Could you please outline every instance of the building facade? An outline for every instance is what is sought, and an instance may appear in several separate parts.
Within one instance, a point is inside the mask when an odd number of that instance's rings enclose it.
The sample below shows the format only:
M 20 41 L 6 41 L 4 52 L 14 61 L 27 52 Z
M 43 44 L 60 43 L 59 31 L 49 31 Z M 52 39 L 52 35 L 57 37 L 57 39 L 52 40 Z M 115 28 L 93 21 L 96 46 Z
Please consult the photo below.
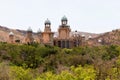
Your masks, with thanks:
M 61 20 L 61 24 L 58 29 L 58 36 L 54 38 L 54 46 L 57 46 L 63 48 L 69 48 L 76 47 L 82 45 L 83 45 L 83 43 L 85 40 L 85 36 L 82 36 L 77 33 L 77 31 L 74 32 L 74 34 L 72 34 L 70 26 L 68 24 L 68 18 L 67 20 L 66 16 L 63 16 Z
M 71 32 L 71 29 L 69 25 L 68 24 L 68 20 L 66 16 L 63 16 L 61 19 L 61 23 L 59 27 L 58 26 L 57 36 L 56 33 L 51 31 L 51 24 L 50 20 L 46 19 L 48 20 L 45 20 L 44 25 L 44 30 L 43 32 L 39 29 L 37 33 L 34 33 L 34 36 L 33 33 L 33 32 L 31 28 L 29 27 L 27 31 L 26 30 L 26 35 L 24 41 L 24 43 L 29 44 L 36 42 L 42 44 L 48 45 L 57 46 L 61 48 L 71 48 L 84 45 L 85 41 L 85 36 L 83 35 L 81 36 L 77 31 L 73 32 Z M 10 32 L 9 37 L 10 40 L 9 40 L 12 44 L 14 41 L 14 37 L 13 33 L 11 33 Z

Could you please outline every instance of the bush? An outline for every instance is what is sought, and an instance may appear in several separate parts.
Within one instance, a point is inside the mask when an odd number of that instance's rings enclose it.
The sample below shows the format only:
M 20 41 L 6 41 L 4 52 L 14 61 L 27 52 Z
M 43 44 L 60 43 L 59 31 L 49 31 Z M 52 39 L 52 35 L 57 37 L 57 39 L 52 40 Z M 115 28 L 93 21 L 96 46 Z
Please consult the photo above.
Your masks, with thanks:
M 10 68 L 11 72 L 10 70 L 10 76 L 12 79 L 13 80 L 32 80 L 33 79 L 32 74 L 31 74 L 29 69 L 26 69 L 26 70 L 21 67 L 13 66 L 11 66 Z

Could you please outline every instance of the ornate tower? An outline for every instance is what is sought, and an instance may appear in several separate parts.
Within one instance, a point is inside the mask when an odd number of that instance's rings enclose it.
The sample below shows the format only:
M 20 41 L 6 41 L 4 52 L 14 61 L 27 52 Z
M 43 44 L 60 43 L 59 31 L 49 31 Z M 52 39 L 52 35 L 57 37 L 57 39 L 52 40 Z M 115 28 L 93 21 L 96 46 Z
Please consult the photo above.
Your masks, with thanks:
M 60 25 L 58 30 L 59 34 L 59 38 L 62 39 L 67 39 L 71 36 L 70 35 L 71 30 L 69 25 L 67 25 L 68 20 L 67 20 L 66 16 L 63 16 L 61 20 L 61 25 Z
M 47 19 L 44 24 L 45 24 L 44 32 L 51 32 L 51 23 L 49 19 Z
M 61 24 L 58 29 L 58 37 L 54 39 L 54 45 L 62 48 L 71 48 L 72 44 L 72 39 L 70 38 L 70 34 L 71 30 L 69 25 L 67 25 L 68 20 L 67 20 L 66 16 L 63 16 L 61 20 Z
M 32 33 L 33 33 L 31 27 L 29 27 L 27 31 L 26 37 L 25 40 L 26 43 L 30 44 L 34 42 L 34 39 Z
M 47 19 L 44 24 L 45 26 L 44 32 L 42 32 L 42 39 L 44 44 L 53 45 L 53 37 L 54 33 L 52 32 L 51 31 L 51 24 L 50 20 Z
M 9 43 L 14 43 L 14 34 L 15 33 L 11 32 L 9 34 Z

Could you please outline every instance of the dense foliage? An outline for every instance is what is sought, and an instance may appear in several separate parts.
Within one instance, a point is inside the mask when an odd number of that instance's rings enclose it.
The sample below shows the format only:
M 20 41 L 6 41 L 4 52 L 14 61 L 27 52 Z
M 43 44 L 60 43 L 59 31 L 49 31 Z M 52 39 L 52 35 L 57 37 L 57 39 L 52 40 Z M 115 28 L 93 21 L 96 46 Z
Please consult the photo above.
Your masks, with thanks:
M 78 47 L 71 49 L 67 49 L 65 48 L 63 49 L 56 47 L 45 45 L 45 46 L 38 44 L 27 45 L 23 45 L 0 43 L 0 80 L 120 80 L 120 46 L 115 45 L 107 46 L 94 46 L 90 47 L 86 46 L 82 47 Z

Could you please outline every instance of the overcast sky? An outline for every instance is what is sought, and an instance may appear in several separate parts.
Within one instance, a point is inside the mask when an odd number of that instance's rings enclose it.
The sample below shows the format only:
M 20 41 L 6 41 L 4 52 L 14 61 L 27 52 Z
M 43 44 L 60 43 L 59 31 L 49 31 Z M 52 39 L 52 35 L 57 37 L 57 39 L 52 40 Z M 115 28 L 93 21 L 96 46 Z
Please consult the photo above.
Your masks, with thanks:
M 52 23 L 51 26 L 52 31 L 57 31 L 58 27 L 61 23 L 61 17 L 65 15 L 68 19 L 68 23 L 73 31 L 75 30 L 87 32 L 97 33 L 101 33 L 113 30 L 114 29 L 119 29 L 120 27 L 120 0 L 0 0 L 0 25 L 3 26 L 14 29 L 18 29 L 27 30 L 27 29 L 30 25 L 31 27 L 35 33 L 38 29 L 39 27 L 43 32 L 44 28 L 44 21 L 48 18 L 51 22 Z

